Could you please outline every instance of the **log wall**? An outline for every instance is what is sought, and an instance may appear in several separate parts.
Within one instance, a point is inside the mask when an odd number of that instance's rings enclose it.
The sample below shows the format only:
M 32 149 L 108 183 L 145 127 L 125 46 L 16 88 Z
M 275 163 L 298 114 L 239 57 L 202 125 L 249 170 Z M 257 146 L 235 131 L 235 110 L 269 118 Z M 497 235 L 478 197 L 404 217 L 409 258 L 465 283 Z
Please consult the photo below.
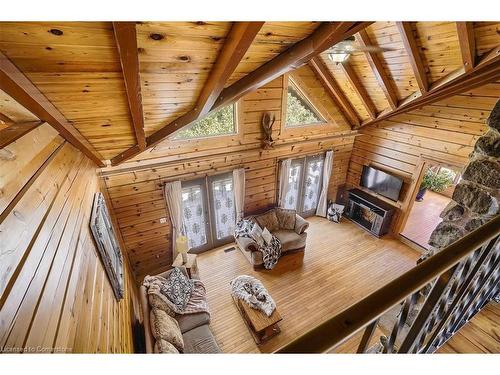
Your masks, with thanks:
M 238 101 L 238 125 L 239 131 L 237 135 L 202 140 L 178 141 L 165 141 L 150 152 L 145 152 L 131 161 L 117 167 L 103 169 L 103 175 L 137 280 L 141 280 L 147 274 L 155 274 L 168 268 L 172 262 L 171 255 L 171 226 L 162 190 L 163 184 L 168 181 L 189 179 L 226 172 L 241 167 L 246 168 L 246 187 L 245 214 L 253 213 L 265 210 L 276 205 L 279 159 L 320 153 L 330 149 L 334 149 L 334 164 L 329 193 L 329 198 L 335 198 L 338 187 L 344 184 L 355 133 L 350 128 L 309 68 L 305 67 L 297 71 L 296 81 L 329 122 L 325 125 L 284 130 L 281 123 L 286 77 L 279 78 Z M 276 143 L 274 149 L 262 150 L 262 135 L 260 123 L 262 114 L 267 111 L 276 116 L 273 132 Z M 163 218 L 167 218 L 166 223 L 159 222 Z
M 80 152 L 58 135 L 48 124 L 44 124 L 0 151 L 0 352 L 26 352 L 127 353 L 134 352 L 132 325 L 139 315 L 136 287 L 127 264 L 125 268 L 126 280 L 125 298 L 117 303 L 90 231 L 89 222 L 94 194 L 101 189 L 95 165 Z
M 423 157 L 436 160 L 461 169 L 468 161 L 468 155 L 472 152 L 475 142 L 487 129 L 485 122 L 496 102 L 500 91 L 500 82 L 488 84 L 416 110 L 393 117 L 388 120 L 361 129 L 355 141 L 348 172 L 347 187 L 358 187 L 363 165 L 371 165 L 403 178 L 404 184 L 400 199 L 395 205 L 398 210 L 398 217 L 402 217 L 410 200 L 411 185 L 418 177 L 420 163 Z M 398 222 L 397 218 L 393 222 L 395 230 Z

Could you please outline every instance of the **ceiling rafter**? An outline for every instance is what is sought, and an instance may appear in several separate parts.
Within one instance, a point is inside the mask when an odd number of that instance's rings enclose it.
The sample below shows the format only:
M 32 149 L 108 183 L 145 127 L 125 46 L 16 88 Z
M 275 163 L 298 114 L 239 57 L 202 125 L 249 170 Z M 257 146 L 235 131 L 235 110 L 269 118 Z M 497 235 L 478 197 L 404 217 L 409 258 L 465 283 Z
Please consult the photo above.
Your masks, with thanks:
M 309 67 L 312 69 L 319 81 L 320 81 L 344 116 L 348 121 L 352 128 L 360 125 L 360 120 L 355 110 L 350 102 L 344 94 L 335 80 L 331 73 L 319 57 L 315 57 L 309 61 Z
M 397 108 L 398 104 L 398 98 L 394 88 L 387 74 L 379 57 L 375 52 L 365 51 L 365 55 L 378 83 L 384 94 L 390 106 L 393 110 Z M 358 36 L 357 40 L 361 45 L 365 47 L 373 45 L 370 39 L 366 30 L 362 30 L 356 35 Z
M 5 92 L 41 120 L 48 123 L 61 134 L 61 136 L 81 151 L 92 160 L 100 167 L 104 167 L 103 157 L 94 148 L 90 143 L 41 92 L 1 51 L 0 53 L 0 89 Z
M 5 147 L 11 143 L 22 137 L 24 135 L 33 130 L 42 124 L 43 124 L 43 121 L 30 121 L 28 122 L 14 123 L 4 129 L 0 130 L 0 149 Z
M 415 38 L 412 26 L 410 22 L 396 22 L 399 32 L 401 36 L 404 47 L 408 55 L 412 69 L 421 93 L 424 94 L 429 90 L 429 84 L 426 73 L 424 65 L 420 54 L 418 45 Z
M 399 107 L 395 110 L 382 113 L 374 120 L 362 124 L 361 127 L 372 125 L 378 122 L 399 114 L 404 113 L 431 104 L 472 88 L 491 82 L 498 80 L 500 76 L 500 47 L 497 47 L 483 57 L 483 59 L 471 70 L 467 71 L 463 68 L 458 69 L 432 85 L 429 91 L 421 95 L 411 95 L 400 103 Z
M 253 91 L 277 78 L 285 73 L 298 68 L 308 62 L 315 56 L 327 49 L 371 24 L 373 22 L 326 22 L 321 25 L 311 35 L 297 43 L 282 53 L 222 91 L 212 110 L 223 106 L 233 102 L 248 93 Z
M 14 122 L 14 121 L 4 114 L 0 112 L 0 122 L 4 123 L 8 125 L 13 124 Z
M 209 112 L 234 102 L 246 94 L 255 90 L 285 73 L 302 66 L 315 56 L 333 45 L 365 28 L 373 22 L 328 22 L 322 24 L 317 30 L 308 37 L 297 43 L 279 55 L 220 92 Z M 195 108 L 154 133 L 147 138 L 147 148 L 153 147 L 169 135 L 194 121 L 198 119 L 200 104 L 197 104 Z M 117 165 L 137 155 L 142 151 L 136 145 L 123 152 L 112 159 L 112 165 Z M 224 56 L 232 57 L 234 53 L 223 53 L 226 48 L 225 44 L 219 56 Z M 212 81 L 212 73 L 208 79 Z M 219 65 L 219 58 L 215 65 Z M 213 78 L 215 81 L 221 78 Z M 227 72 L 226 68 L 221 71 Z
M 456 22 L 457 31 L 459 44 L 463 62 L 464 67 L 467 72 L 473 69 L 475 65 L 476 50 L 475 43 L 475 39 L 473 26 L 473 22 Z
M 232 27 L 220 52 L 208 78 L 201 92 L 194 108 L 149 136 L 147 139 L 146 149 L 152 147 L 172 133 L 189 124 L 201 117 L 207 114 L 220 93 L 223 89 L 225 84 L 236 68 L 265 22 L 235 22 Z M 112 159 L 111 164 L 116 165 L 125 161 L 137 155 L 142 151 L 137 144 Z
M 137 43 L 136 26 L 136 22 L 113 22 L 113 26 L 116 44 L 118 49 L 123 75 L 128 102 L 134 131 L 138 147 L 142 150 L 146 148 L 146 141 L 144 127 L 144 118 L 142 100 L 140 75 L 138 51 Z
M 346 61 L 338 65 L 340 65 L 347 78 L 353 89 L 356 93 L 360 99 L 364 107 L 368 113 L 371 119 L 376 119 L 377 115 L 377 110 L 366 89 L 362 84 L 353 68 L 348 61 Z

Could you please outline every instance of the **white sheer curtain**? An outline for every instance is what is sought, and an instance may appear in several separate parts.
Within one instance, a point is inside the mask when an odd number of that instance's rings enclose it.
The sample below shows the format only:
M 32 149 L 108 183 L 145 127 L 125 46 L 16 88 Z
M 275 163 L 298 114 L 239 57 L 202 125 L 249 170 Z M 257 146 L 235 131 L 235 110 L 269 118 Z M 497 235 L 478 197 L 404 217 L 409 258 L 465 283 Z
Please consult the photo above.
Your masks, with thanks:
M 236 222 L 244 218 L 244 210 L 245 188 L 245 170 L 246 169 L 242 168 L 233 170 L 233 176 L 234 192 L 236 215 Z
M 279 190 L 278 207 L 285 207 L 285 198 L 287 193 L 290 188 L 289 183 L 290 174 L 292 159 L 286 159 L 281 162 L 280 174 L 279 181 Z
M 176 246 L 176 238 L 182 234 L 183 217 L 182 214 L 182 187 L 180 181 L 173 181 L 175 182 L 166 183 L 164 189 L 165 197 L 170 217 L 172 224 L 172 231 L 173 235 L 172 242 L 172 253 L 173 259 L 174 261 L 177 255 Z
M 331 174 L 332 170 L 333 160 L 333 151 L 327 151 L 326 154 L 323 165 L 323 177 L 322 182 L 321 193 L 318 202 L 316 213 L 319 216 L 326 217 L 327 209 L 327 202 L 328 188 Z

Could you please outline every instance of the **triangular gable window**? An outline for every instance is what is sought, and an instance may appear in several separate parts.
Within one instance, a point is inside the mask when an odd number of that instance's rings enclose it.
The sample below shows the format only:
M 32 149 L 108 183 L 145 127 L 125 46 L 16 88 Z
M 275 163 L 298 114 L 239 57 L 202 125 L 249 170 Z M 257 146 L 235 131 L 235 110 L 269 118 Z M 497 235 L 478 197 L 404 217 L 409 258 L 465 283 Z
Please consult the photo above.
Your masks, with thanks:
M 235 104 L 230 104 L 210 114 L 204 118 L 196 121 L 176 133 L 173 137 L 174 140 L 201 138 L 234 134 L 236 133 L 236 118 L 235 111 L 236 107 Z
M 294 127 L 326 123 L 325 119 L 317 111 L 312 104 L 291 80 L 289 80 L 287 95 L 286 123 L 286 127 Z

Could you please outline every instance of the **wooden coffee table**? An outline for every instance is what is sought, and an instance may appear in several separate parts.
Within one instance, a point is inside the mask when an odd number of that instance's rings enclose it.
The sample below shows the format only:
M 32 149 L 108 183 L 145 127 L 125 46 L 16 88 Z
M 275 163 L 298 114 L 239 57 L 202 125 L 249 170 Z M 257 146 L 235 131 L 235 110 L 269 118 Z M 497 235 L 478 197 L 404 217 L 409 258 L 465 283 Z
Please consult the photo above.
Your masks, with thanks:
M 280 333 L 280 329 L 277 323 L 281 321 L 282 318 L 276 308 L 271 316 L 267 317 L 264 313 L 259 310 L 251 308 L 247 303 L 233 297 L 233 299 L 237 307 L 256 343 L 259 345 L 263 343 L 279 333 Z

